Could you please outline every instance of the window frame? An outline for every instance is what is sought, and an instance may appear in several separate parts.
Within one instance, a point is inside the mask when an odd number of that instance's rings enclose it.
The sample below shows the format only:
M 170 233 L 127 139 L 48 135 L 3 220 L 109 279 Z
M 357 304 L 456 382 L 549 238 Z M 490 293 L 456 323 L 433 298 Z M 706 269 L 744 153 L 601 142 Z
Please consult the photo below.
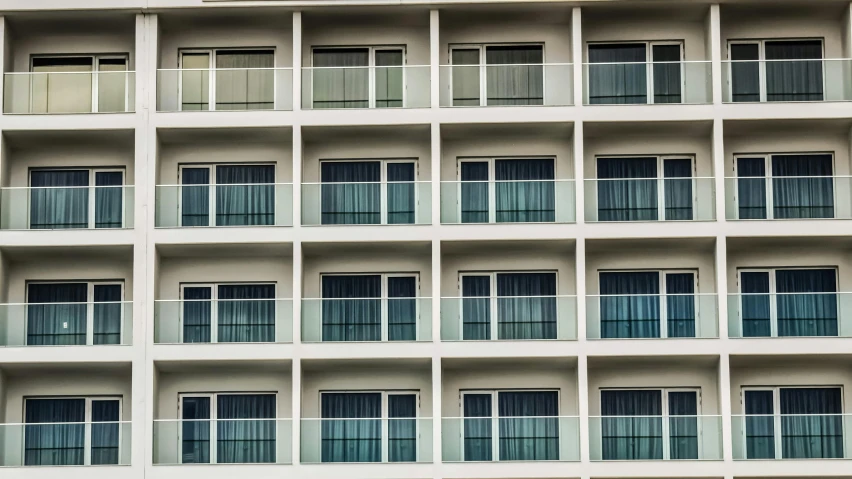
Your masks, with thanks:
M 178 227 L 189 227 L 193 228 L 204 227 L 211 227 L 224 228 L 230 226 L 224 225 L 220 226 L 216 224 L 216 203 L 217 195 L 216 191 L 218 186 L 216 172 L 218 166 L 272 166 L 273 170 L 273 178 L 277 181 L 278 169 L 278 165 L 274 162 L 223 162 L 221 163 L 179 163 L 178 168 L 177 185 L 178 189 L 177 208 Z M 206 186 L 202 184 L 184 185 L 182 182 L 184 169 L 207 169 L 209 173 L 209 182 L 205 185 L 209 188 L 208 195 L 208 226 L 183 226 L 182 203 L 183 198 L 182 191 L 184 186 Z M 274 186 L 279 183 L 274 182 L 270 183 L 242 184 L 243 185 L 270 185 Z M 250 225 L 247 227 L 261 227 L 269 225 Z
M 218 52 L 237 51 L 245 51 L 268 52 L 272 54 L 273 62 L 272 68 L 273 72 L 277 69 L 277 54 L 276 47 L 271 46 L 267 47 L 258 47 L 251 46 L 247 47 L 202 48 L 184 48 L 178 49 L 177 61 L 178 65 L 178 98 L 177 111 L 183 111 L 183 62 L 184 54 L 208 54 L 208 65 L 207 69 L 208 75 L 208 108 L 205 110 L 186 110 L 189 111 L 240 111 L 238 110 L 218 110 L 216 107 L 216 72 L 218 68 L 216 61 Z M 273 81 L 273 111 L 278 98 L 278 81 Z M 195 69 L 188 69 L 187 70 L 192 71 Z
M 210 342 L 201 344 L 221 344 L 218 340 L 218 304 L 218 286 L 255 285 L 272 286 L 274 289 L 273 299 L 268 299 L 275 304 L 275 313 L 277 317 L 277 306 L 278 286 L 277 282 L 271 282 L 215 282 L 203 283 L 181 282 L 179 286 L 180 301 L 181 305 L 179 312 L 179 344 L 196 344 L 194 343 L 184 343 L 184 310 L 183 306 L 184 302 L 184 289 L 188 287 L 191 288 L 209 288 L 211 292 L 211 296 L 210 300 L 195 300 L 198 301 L 209 301 L 211 305 L 210 326 Z M 244 344 L 258 344 L 256 343 L 241 343 Z
M 763 103 L 768 102 L 766 66 L 765 49 L 766 43 L 789 41 L 788 42 L 820 41 L 821 46 L 821 57 L 819 60 L 823 62 L 822 69 L 822 90 L 824 99 L 826 94 L 826 86 L 825 63 L 826 59 L 825 42 L 825 37 L 802 37 L 798 38 L 788 37 L 781 37 L 779 38 L 745 39 L 729 39 L 726 46 L 727 60 L 727 74 L 728 90 L 731 97 L 729 101 L 733 102 L 733 75 L 732 66 L 733 62 L 758 62 L 759 99 L 758 103 Z M 758 45 L 758 60 L 732 60 L 732 45 Z M 757 103 L 755 102 L 741 102 L 744 103 Z M 782 100 L 778 103 L 784 103 Z
M 685 61 L 685 42 L 682 40 L 636 40 L 634 41 L 600 41 L 586 42 L 586 49 L 585 49 L 587 65 L 594 65 L 589 60 L 590 47 L 600 45 L 645 45 L 646 85 L 646 102 L 643 104 L 656 104 L 654 100 L 654 81 L 653 68 L 654 63 L 653 46 L 680 46 L 680 59 L 678 62 L 680 67 L 681 91 L 681 97 L 680 102 L 671 104 L 685 104 L 687 87 L 686 82 Z M 590 89 L 586 87 L 586 104 L 591 105 Z M 669 64 L 674 62 L 657 62 L 661 64 Z M 637 62 L 628 62 L 626 63 L 615 63 L 618 64 L 629 64 Z
M 453 67 L 468 67 L 479 66 L 479 103 L 478 107 L 488 106 L 487 89 L 487 73 L 486 52 L 488 47 L 521 47 L 540 46 L 542 51 L 542 61 L 541 65 L 544 71 L 547 65 L 546 48 L 546 42 L 496 42 L 494 43 L 460 43 L 448 45 L 450 100 L 451 106 L 455 107 L 457 106 L 452 104 L 454 100 L 452 88 L 453 82 Z M 479 50 L 479 61 L 478 65 L 457 65 L 452 63 L 453 55 L 453 50 Z M 543 91 L 542 105 L 527 105 L 530 106 L 542 106 L 546 105 L 547 81 L 546 71 L 542 76 L 542 93 Z M 511 106 L 509 105 L 490 105 L 493 106 Z M 527 65 L 539 65 L 537 64 L 524 64 Z M 494 66 L 503 66 L 494 64 Z
M 348 67 L 349 68 L 368 68 L 368 105 L 366 109 L 399 109 L 406 108 L 408 104 L 407 97 L 407 49 L 405 45 L 316 45 L 311 47 L 310 55 L 311 89 L 311 109 L 318 109 L 315 105 L 315 95 L 313 91 L 314 79 L 314 72 L 320 68 L 326 68 L 330 69 L 347 67 L 316 67 L 314 64 L 314 54 L 316 50 L 368 50 L 368 65 L 363 67 Z M 402 106 L 398 107 L 377 107 L 376 76 L 377 68 L 400 68 L 402 72 Z M 377 51 L 399 51 L 402 56 L 401 66 L 398 67 L 376 66 L 375 56 Z M 328 109 L 363 109 L 365 108 L 330 108 Z
M 121 299 L 117 304 L 121 305 L 120 310 L 120 320 L 121 328 L 119 346 L 124 345 L 126 337 L 130 332 L 125 331 L 125 310 L 124 306 L 127 302 L 125 298 L 125 280 L 98 280 L 94 281 L 88 280 L 27 280 L 25 283 L 25 303 L 28 307 L 31 304 L 51 304 L 49 303 L 30 303 L 28 291 L 29 285 L 34 284 L 87 284 L 87 302 L 78 304 L 86 304 L 86 342 L 85 346 L 99 346 L 117 346 L 115 345 L 94 345 L 94 305 L 99 303 L 108 304 L 114 304 L 117 302 L 102 302 L 96 303 L 94 300 L 94 287 L 102 285 L 111 286 L 119 285 L 121 289 L 120 291 Z M 27 338 L 29 334 L 27 327 L 29 323 L 28 319 L 29 307 L 25 308 L 24 329 L 24 337 Z M 71 304 L 69 303 L 56 303 L 59 304 Z
M 85 229 L 122 229 L 126 228 L 126 214 L 125 189 L 128 185 L 126 183 L 126 169 L 123 167 L 113 167 L 106 166 L 102 167 L 32 167 L 28 169 L 27 176 L 27 185 L 30 192 L 35 188 L 42 188 L 32 186 L 32 172 L 86 171 L 89 173 L 88 177 L 87 196 L 87 214 L 88 224 Z M 97 187 L 96 183 L 97 173 L 120 173 L 122 176 L 122 182 L 121 186 L 100 187 L 103 188 L 120 188 L 122 200 L 121 217 L 121 226 L 118 228 L 96 228 L 96 195 Z M 31 229 L 32 225 L 32 206 L 28 200 L 27 229 Z
M 129 94 L 131 83 L 128 73 L 130 73 L 130 55 L 127 53 L 97 53 L 93 54 L 30 54 L 29 67 L 31 73 L 34 73 L 34 59 L 87 58 L 92 60 L 90 73 L 92 77 L 91 102 L 91 113 L 98 113 L 99 97 L 99 90 L 98 85 L 101 72 L 100 67 L 100 60 L 112 60 L 119 59 L 125 61 L 125 69 L 121 72 L 125 73 L 124 107 L 123 112 L 131 111 L 131 95 Z M 30 93 L 29 104 L 29 111 L 33 112 L 33 95 Z M 80 72 L 72 74 L 82 74 L 85 72 Z M 32 82 L 29 87 L 32 89 Z M 113 73 L 122 73 L 120 72 L 110 72 Z

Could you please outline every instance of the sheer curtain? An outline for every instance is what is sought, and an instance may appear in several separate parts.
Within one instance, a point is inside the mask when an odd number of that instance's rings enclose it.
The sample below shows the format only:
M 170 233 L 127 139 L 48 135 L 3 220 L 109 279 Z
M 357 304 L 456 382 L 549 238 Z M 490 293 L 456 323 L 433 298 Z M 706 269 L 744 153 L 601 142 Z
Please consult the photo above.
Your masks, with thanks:
M 766 73 L 766 91 L 767 101 L 820 101 L 824 100 L 823 89 L 823 77 L 822 44 L 821 40 L 784 40 L 765 42 Z
M 827 154 L 823 155 L 772 155 L 773 194 L 773 212 L 775 218 L 834 218 L 834 193 L 832 173 L 832 156 Z
M 386 164 L 387 172 L 387 224 L 415 224 L 415 164 L 412 162 L 389 162 Z
M 665 273 L 666 295 L 667 337 L 696 337 L 695 316 L 696 312 L 695 301 L 695 278 L 693 273 Z
M 32 170 L 30 174 L 30 229 L 58 229 L 89 228 L 89 190 L 89 170 Z
M 503 340 L 510 339 L 518 340 L 525 339 L 556 339 L 557 334 L 556 287 L 556 273 L 498 273 L 497 278 L 497 297 L 498 338 Z
M 417 337 L 417 278 L 412 276 L 406 277 L 387 277 L 388 301 L 387 299 L 388 335 L 388 341 L 415 341 Z
M 216 169 L 216 226 L 273 225 L 275 213 L 275 169 L 273 165 L 218 165 Z
M 480 58 L 481 52 L 479 48 L 472 49 L 454 49 L 451 51 L 452 75 L 452 88 L 453 106 L 480 106 L 481 102 Z
M 779 390 L 781 411 L 782 455 L 783 459 L 844 458 L 844 445 L 841 388 L 783 388 Z
M 655 338 L 660 337 L 660 303 L 659 290 L 660 280 L 658 272 L 600 272 L 601 330 L 601 338 Z
M 464 461 L 493 461 L 493 442 L 492 394 L 463 394 L 464 433 Z
M 236 395 L 218 394 L 217 399 L 217 463 L 274 463 L 276 459 L 276 403 L 274 394 L 242 394 Z
M 462 295 L 462 340 L 486 340 L 491 339 L 491 275 L 480 276 L 466 275 L 461 277 Z
M 212 313 L 212 291 L 210 287 L 183 287 L 183 343 L 207 343 L 211 342 Z
M 101 285 L 97 284 L 93 286 L 94 303 L 93 308 L 93 344 L 111 344 L 116 345 L 121 343 L 123 303 L 122 305 L 122 286 L 118 284 Z
M 555 460 L 559 460 L 559 441 L 558 396 L 557 391 L 516 391 L 516 392 L 498 392 L 499 436 L 499 459 L 508 461 Z
M 321 165 L 321 214 L 322 224 L 379 224 L 381 220 L 381 161 L 323 161 Z
M 183 464 L 203 464 L 210 463 L 210 443 L 211 437 L 210 433 L 211 401 L 209 397 L 182 397 L 181 424 L 181 455 Z
M 114 465 L 119 464 L 120 418 L 120 405 L 118 400 L 92 400 L 91 405 L 92 410 L 91 441 L 91 465 Z
M 774 395 L 772 390 L 745 390 L 744 399 L 746 439 L 746 455 L 748 459 L 772 459 L 776 458 L 775 447 L 775 428 L 774 405 Z
M 210 222 L 210 167 L 201 167 L 199 168 L 182 168 L 180 173 L 181 177 L 181 226 L 209 226 Z
M 653 87 L 654 103 L 682 103 L 682 98 L 681 93 L 682 85 L 681 70 L 682 66 L 681 61 L 681 44 L 673 44 L 671 45 L 652 45 L 652 57 Z
M 109 171 L 103 172 L 97 171 L 95 174 L 95 203 L 95 228 L 121 228 L 122 226 L 124 187 L 123 189 L 123 173 L 119 171 Z
M 244 285 L 218 285 L 217 322 L 218 342 L 275 342 L 276 317 L 275 304 L 275 286 L 271 284 L 248 284 Z
M 322 429 L 321 427 L 322 444 L 321 457 L 323 462 L 382 462 L 382 452 L 381 393 L 322 393 L 321 401 Z
M 543 47 L 532 45 L 524 46 L 517 45 L 513 46 L 486 46 L 485 54 L 486 60 L 486 88 L 488 105 L 542 105 L 544 92 L 543 81 Z
M 738 219 L 767 219 L 766 167 L 764 157 L 749 158 L 741 157 L 736 159 L 737 163 L 737 169 Z
M 417 429 L 416 425 L 417 409 L 416 395 L 410 394 L 390 394 L 388 400 L 388 462 L 415 462 L 417 458 Z
M 669 413 L 669 425 L 670 459 L 699 459 L 698 450 L 698 424 L 697 393 L 690 391 L 672 391 L 667 393 Z
M 27 345 L 85 345 L 87 341 L 87 294 L 88 285 L 84 283 L 35 283 L 27 285 Z
M 404 71 L 402 67 L 403 63 L 403 54 L 402 50 L 375 50 L 375 72 L 376 108 L 403 107 L 403 94 L 404 90 L 403 79 Z
M 680 159 L 663 159 L 665 220 L 693 220 L 693 175 L 692 160 L 688 158 Z
M 659 219 L 657 200 L 657 157 L 635 157 L 631 158 L 597 158 L 598 217 L 599 221 L 653 221 Z
M 779 270 L 775 271 L 776 281 L 778 333 L 779 336 L 838 336 L 838 309 L 836 293 L 837 289 L 837 272 L 833 269 L 813 269 L 811 270 Z
M 742 332 L 744 337 L 771 337 L 771 326 L 770 285 L 768 272 L 740 272 L 740 280 Z
M 488 223 L 490 210 L 489 187 L 489 163 L 485 161 L 465 161 L 460 163 L 461 183 L 461 223 Z
M 605 44 L 588 46 L 588 90 L 590 104 L 642 104 L 648 102 L 647 93 L 647 59 L 646 44 Z
M 369 108 L 369 48 L 325 48 L 313 50 L 313 108 Z
M 322 279 L 322 341 L 381 341 L 381 275 L 324 275 Z
M 730 44 L 731 94 L 731 98 L 733 102 L 756 102 L 760 101 L 761 82 L 760 77 L 760 47 L 758 43 L 748 43 L 736 44 Z
M 83 465 L 85 454 L 85 399 L 26 399 L 24 451 L 24 466 L 46 466 Z
M 555 222 L 555 168 L 553 159 L 507 159 L 505 160 L 495 160 L 495 172 L 496 222 Z
M 216 110 L 261 110 L 274 108 L 274 83 L 275 79 L 274 62 L 274 52 L 266 50 L 225 50 L 216 52 L 216 68 L 222 70 L 216 70 Z
M 662 409 L 662 392 L 658 390 L 629 390 L 613 391 L 603 390 L 601 394 L 602 450 L 602 460 L 658 460 L 663 459 Z

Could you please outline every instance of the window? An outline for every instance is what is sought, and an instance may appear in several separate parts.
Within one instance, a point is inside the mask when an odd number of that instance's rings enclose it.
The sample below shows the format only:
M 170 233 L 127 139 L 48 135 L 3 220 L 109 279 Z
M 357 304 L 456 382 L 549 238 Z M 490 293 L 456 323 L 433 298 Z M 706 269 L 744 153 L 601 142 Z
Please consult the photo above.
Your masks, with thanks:
M 128 73 L 128 62 L 127 55 L 35 56 L 31 58 L 31 71 L 36 74 L 32 76 L 30 111 L 34 113 L 124 112 L 132 109 L 127 93 L 133 86 Z
M 598 221 L 639 221 L 690 220 L 694 219 L 694 189 L 693 181 L 694 163 L 692 157 L 672 156 L 644 156 L 640 157 L 600 157 L 596 159 L 597 173 Z
M 743 387 L 742 395 L 745 413 L 745 458 L 750 459 L 795 459 L 844 458 L 842 389 L 838 387 Z
M 588 44 L 588 86 L 589 104 L 634 104 L 657 103 L 682 103 L 683 78 L 683 42 L 632 42 L 622 43 Z
M 400 47 L 324 47 L 313 49 L 313 108 L 387 108 L 404 106 L 404 49 Z
M 276 334 L 275 284 L 181 284 L 182 308 L 182 343 L 274 342 Z
M 123 291 L 123 282 L 27 282 L 27 345 L 112 345 L 123 344 L 123 334 L 130 334 L 123 331 L 124 318 Z
M 419 414 L 419 393 L 414 391 L 366 392 L 320 392 L 322 421 L 321 434 L 321 462 L 416 462 L 418 458 L 417 444 L 419 436 L 417 421 Z
M 181 226 L 258 226 L 275 224 L 275 165 L 241 164 L 221 164 L 217 165 L 183 165 L 178 168 L 181 186 L 180 205 Z
M 697 288 L 697 271 L 649 271 L 599 272 L 600 290 L 600 325 L 602 338 L 647 338 L 696 337 L 696 323 L 697 313 L 695 293 Z
M 453 106 L 543 105 L 544 91 L 543 59 L 544 54 L 542 45 L 459 45 L 450 47 Z
M 113 397 L 54 397 L 52 398 L 25 398 L 24 465 L 31 466 L 102 465 L 119 465 L 122 429 L 120 423 L 122 415 L 121 408 L 121 398 Z
M 555 158 L 484 158 L 470 159 L 459 159 L 459 171 L 461 194 L 461 223 L 545 222 L 554 222 L 556 205 L 555 198 Z
M 463 461 L 514 461 L 559 460 L 559 392 L 555 390 L 517 390 L 515 391 L 466 391 L 461 393 L 461 406 L 463 413 Z
M 740 307 L 740 316 L 743 337 L 838 336 L 837 270 L 833 268 L 809 269 L 798 269 L 744 269 L 739 271 Z
M 505 272 L 501 273 L 461 273 L 460 278 L 460 285 L 462 296 L 462 340 L 494 340 L 557 339 L 557 308 L 556 297 L 557 285 L 555 272 Z
M 180 437 L 181 451 L 181 464 L 215 464 L 276 463 L 276 439 L 277 433 L 276 394 L 264 393 L 188 393 L 180 395 L 179 411 L 181 419 Z
M 696 389 L 639 389 L 635 390 L 601 390 L 601 404 L 602 456 L 603 460 L 632 460 L 699 459 L 699 439 L 701 435 L 699 430 L 698 415 L 700 403 L 700 391 Z
M 275 87 L 274 50 L 268 49 L 208 49 L 204 50 L 184 50 L 180 54 L 181 81 L 181 110 L 186 111 L 229 110 L 269 110 L 274 108 Z
M 97 169 L 63 169 L 59 170 L 37 169 L 30 170 L 30 212 L 29 217 L 30 229 L 122 228 L 124 224 L 124 169 Z
M 834 199 L 833 154 L 828 153 L 801 153 L 797 154 L 753 154 L 736 156 L 737 187 L 739 219 L 790 219 L 813 218 L 833 218 L 835 214 Z
M 781 101 L 824 101 L 823 44 L 822 39 L 798 40 L 780 40 L 748 40 L 729 42 L 731 101 L 738 102 Z
M 415 206 L 417 202 L 415 183 L 418 168 L 414 160 L 372 160 L 320 160 L 321 178 L 321 224 L 415 224 Z
M 321 275 L 322 303 L 322 341 L 416 341 L 418 336 L 417 330 L 419 314 L 417 300 L 419 293 L 419 277 L 415 274 L 325 274 Z

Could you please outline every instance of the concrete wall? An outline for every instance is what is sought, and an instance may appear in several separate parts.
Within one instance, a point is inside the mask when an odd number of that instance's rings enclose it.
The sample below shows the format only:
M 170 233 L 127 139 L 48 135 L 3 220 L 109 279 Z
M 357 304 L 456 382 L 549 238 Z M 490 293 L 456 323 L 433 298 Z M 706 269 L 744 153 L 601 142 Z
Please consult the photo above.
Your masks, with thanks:
M 383 253 L 375 252 L 332 253 L 319 256 L 310 256 L 305 259 L 303 271 L 303 298 L 321 298 L 321 274 L 360 273 L 413 273 L 418 275 L 419 295 L 423 297 L 430 297 L 432 285 L 431 261 L 429 252 L 397 252 L 392 251 Z
M 279 141 L 248 141 L 237 138 L 230 138 L 224 141 L 213 138 L 206 138 L 196 141 L 176 143 L 170 143 L 162 145 L 159 152 L 157 174 L 157 185 L 174 185 L 179 183 L 178 174 L 180 165 L 189 164 L 244 163 L 274 164 L 276 183 L 291 183 L 293 178 L 292 159 L 292 147 L 290 141 L 291 135 L 282 136 Z
M 19 148 L 12 148 L 5 157 L 10 173 L 6 175 L 2 186 L 24 187 L 29 185 L 29 170 L 35 168 L 119 168 L 124 170 L 125 180 L 126 185 L 135 185 L 134 152 L 132 144 L 118 144 L 114 142 L 106 142 L 100 145 L 96 140 L 87 143 L 51 142 Z
M 683 248 L 651 249 L 652 248 L 611 250 L 599 252 L 590 252 L 586 259 L 586 286 L 587 294 L 594 295 L 599 294 L 599 272 L 604 271 L 651 270 L 689 270 L 697 272 L 698 293 L 716 293 L 716 280 L 714 258 L 712 252 L 681 247 Z
M 158 299 L 180 299 L 180 285 L 190 283 L 217 283 L 262 282 L 276 284 L 276 298 L 288 298 L 292 296 L 292 257 L 210 257 L 166 257 L 161 260 L 159 271 L 159 284 L 157 292 Z

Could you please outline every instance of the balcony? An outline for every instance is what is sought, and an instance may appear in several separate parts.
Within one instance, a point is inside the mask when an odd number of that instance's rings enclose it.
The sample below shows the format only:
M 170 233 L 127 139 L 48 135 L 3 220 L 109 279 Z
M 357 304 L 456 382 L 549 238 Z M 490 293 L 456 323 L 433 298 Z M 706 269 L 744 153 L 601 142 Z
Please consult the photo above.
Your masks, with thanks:
M 852 101 L 852 89 L 849 82 L 852 59 L 824 59 L 820 58 L 800 59 L 758 59 L 759 49 L 756 45 L 732 44 L 732 55 L 735 51 L 733 47 L 743 47 L 742 54 L 753 58 L 724 61 L 722 67 L 726 80 L 723 84 L 723 101 L 727 103 L 808 102 Z M 822 56 L 821 43 L 815 55 Z M 768 45 L 775 42 L 766 42 Z
M 852 202 L 849 197 L 849 192 L 852 187 L 852 177 L 844 176 L 802 176 L 790 175 L 763 176 L 762 172 L 755 176 L 747 175 L 747 170 L 743 169 L 742 176 L 725 178 L 726 202 L 726 219 L 734 220 L 852 219 Z M 743 166 L 742 161 L 750 158 L 739 158 L 738 166 Z M 773 155 L 776 159 L 782 155 Z
M 513 297 L 441 297 L 441 340 L 446 341 L 470 341 L 569 340 L 577 340 L 576 303 L 576 296 L 535 296 Z
M 24 424 L 0 424 L 0 436 L 3 440 L 0 444 L 0 467 L 91 466 L 130 465 L 131 451 L 131 423 L 114 421 L 72 422 L 41 422 L 35 421 Z
M 648 295 L 628 294 L 586 296 L 588 339 L 672 339 L 695 338 L 718 338 L 718 318 L 717 299 L 715 294 L 652 294 Z
M 153 426 L 153 465 L 222 464 L 292 464 L 292 419 L 267 419 L 253 418 L 251 419 L 211 419 L 155 420 Z
M 223 111 L 292 110 L 293 101 L 292 68 L 185 68 L 181 69 L 160 69 L 157 73 L 157 111 L 162 112 L 193 111 Z
M 404 108 L 427 108 L 431 107 L 430 66 L 412 66 L 391 65 L 387 66 L 350 66 L 306 67 L 302 69 L 302 109 L 381 109 Z
M 548 461 L 579 462 L 580 458 L 579 418 L 571 416 L 501 417 L 487 417 L 459 417 L 442 419 L 442 457 L 444 462 L 471 462 Z
M 466 63 L 440 66 L 440 107 L 531 106 L 573 106 L 573 63 L 546 63 L 480 64 L 478 50 L 473 61 Z M 453 58 L 462 58 L 467 50 L 454 49 Z
M 393 342 L 432 341 L 432 312 L 431 298 L 418 298 L 393 297 L 389 298 L 336 298 L 302 299 L 302 342 Z
M 848 414 L 751 414 L 732 416 L 732 444 L 734 460 L 791 460 L 814 459 L 852 459 L 852 447 L 848 442 L 847 432 L 852 430 L 852 415 Z
M 339 463 L 433 463 L 432 418 L 413 418 L 321 418 L 301 419 L 301 464 Z
M 199 184 L 167 185 L 157 185 L 155 193 L 156 212 L 155 217 L 155 227 L 160 228 L 262 226 L 292 226 L 292 183 L 226 183 L 208 184 L 209 176 Z
M 441 181 L 441 224 L 496 223 L 575 223 L 575 189 L 573 180 L 554 180 L 485 181 Z
M 589 105 L 681 104 L 712 104 L 712 63 L 708 61 L 655 61 L 653 62 L 599 62 L 583 64 L 584 92 L 584 104 Z
M 619 461 L 722 460 L 722 417 L 707 415 L 683 415 L 647 416 L 631 415 L 629 416 L 605 416 L 589 417 L 590 455 L 592 461 Z
M 81 346 L 104 345 L 132 345 L 133 302 L 109 301 L 101 302 L 89 302 L 0 304 L 0 346 L 10 347 L 31 346 Z
M 398 225 L 431 224 L 431 183 L 427 181 L 384 181 L 380 182 L 338 182 L 302 183 L 302 225 L 307 226 L 332 225 Z
M 623 178 L 585 179 L 585 221 L 590 222 L 647 222 L 670 221 L 711 221 L 715 219 L 715 186 L 714 179 L 709 177 L 675 177 L 653 178 Z
M 4 73 L 4 114 L 58 114 L 81 113 L 118 113 L 135 111 L 135 72 L 107 70 L 108 65 L 101 63 L 102 71 L 26 72 Z
M 154 317 L 154 344 L 267 343 L 292 343 L 293 325 L 292 321 L 293 307 L 291 299 L 199 299 L 195 300 L 155 300 Z
M 822 337 L 852 337 L 852 326 L 846 317 L 852 312 L 852 293 L 817 292 L 797 293 L 766 293 L 728 294 L 728 326 L 730 338 Z
M 89 178 L 89 172 L 80 170 L 81 176 L 77 175 L 78 171 L 45 172 L 48 176 L 52 173 L 67 174 L 63 177 L 45 178 L 44 183 L 50 186 L 0 188 L 0 229 L 7 230 L 103 229 L 134 228 L 134 186 L 121 185 L 123 178 L 121 172 L 95 172 L 94 181 L 96 186 L 85 186 Z M 52 186 L 56 183 L 78 183 L 74 186 Z

